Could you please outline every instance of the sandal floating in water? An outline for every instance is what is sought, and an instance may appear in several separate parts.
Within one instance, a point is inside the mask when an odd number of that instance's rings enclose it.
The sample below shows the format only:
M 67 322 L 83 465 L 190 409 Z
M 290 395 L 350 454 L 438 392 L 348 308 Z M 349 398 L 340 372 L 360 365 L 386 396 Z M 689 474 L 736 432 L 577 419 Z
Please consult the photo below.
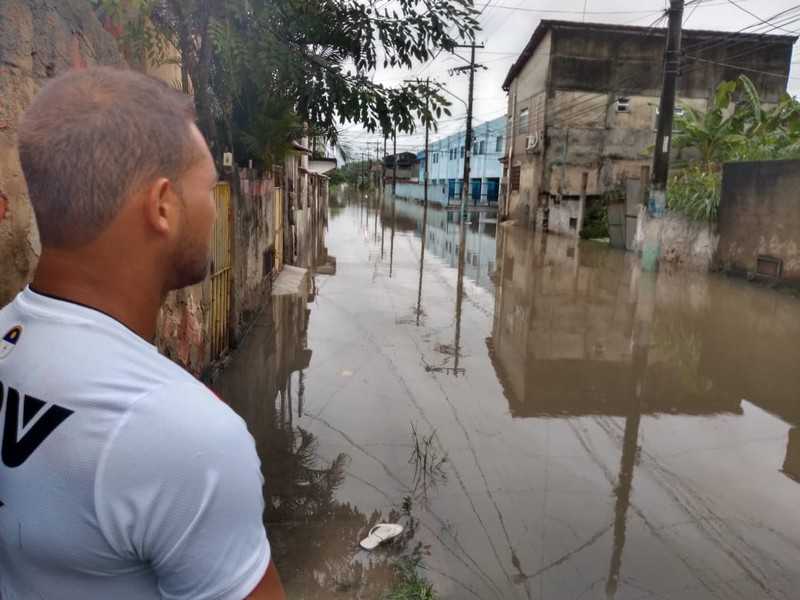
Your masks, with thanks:
M 396 524 L 379 523 L 371 529 L 368 536 L 360 542 L 360 546 L 366 550 L 372 550 L 384 542 L 392 539 L 400 535 L 404 530 L 403 526 Z

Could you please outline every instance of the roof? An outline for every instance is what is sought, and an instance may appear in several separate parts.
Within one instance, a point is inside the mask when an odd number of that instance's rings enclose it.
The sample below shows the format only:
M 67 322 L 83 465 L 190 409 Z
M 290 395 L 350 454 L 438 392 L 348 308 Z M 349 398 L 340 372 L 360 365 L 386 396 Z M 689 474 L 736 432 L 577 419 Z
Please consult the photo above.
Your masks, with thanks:
M 518 58 L 511 67 L 503 83 L 503 90 L 508 91 L 512 82 L 525 66 L 548 32 L 555 29 L 572 29 L 599 32 L 617 32 L 650 36 L 655 33 L 665 35 L 666 29 L 624 25 L 596 23 L 588 23 L 558 20 L 541 20 L 529 41 Z M 776 44 L 783 44 L 791 46 L 798 40 L 798 36 L 749 33 L 703 30 L 684 30 L 684 35 L 695 38 L 712 37 L 734 37 L 739 41 L 750 41 L 762 43 L 767 38 Z

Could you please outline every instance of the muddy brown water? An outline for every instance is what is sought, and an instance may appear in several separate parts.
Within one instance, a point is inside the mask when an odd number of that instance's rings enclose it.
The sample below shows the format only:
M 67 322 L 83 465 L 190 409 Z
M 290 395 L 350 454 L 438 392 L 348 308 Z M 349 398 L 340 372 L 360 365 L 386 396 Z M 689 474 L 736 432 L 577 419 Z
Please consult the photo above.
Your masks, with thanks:
M 246 420 L 257 442 L 265 476 L 266 520 L 275 558 L 291 598 L 380 598 L 392 578 L 392 566 L 400 557 L 417 557 L 441 598 L 522 599 L 724 599 L 797 598 L 800 587 L 800 301 L 793 297 L 725 277 L 682 273 L 641 274 L 635 257 L 598 245 L 495 224 L 490 213 L 471 215 L 460 266 L 461 231 L 453 212 L 430 210 L 421 277 L 422 208 L 402 201 L 378 214 L 376 201 L 333 201 L 326 244 L 339 265 L 336 276 L 319 276 L 308 322 L 296 303 L 282 301 L 260 320 L 216 388 Z M 374 523 L 396 521 L 407 526 L 402 538 L 370 554 L 360 550 L 357 543 Z

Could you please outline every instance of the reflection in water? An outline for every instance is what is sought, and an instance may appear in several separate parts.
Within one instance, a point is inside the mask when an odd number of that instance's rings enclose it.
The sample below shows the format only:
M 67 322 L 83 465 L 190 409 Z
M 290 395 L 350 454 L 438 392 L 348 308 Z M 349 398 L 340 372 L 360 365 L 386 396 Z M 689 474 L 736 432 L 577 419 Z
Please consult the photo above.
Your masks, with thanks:
M 800 519 L 796 518 L 800 495 L 800 369 L 800 305 L 796 300 L 745 283 L 700 275 L 639 272 L 637 258 L 599 245 L 499 226 L 498 248 L 493 247 L 495 224 L 475 213 L 463 229 L 454 214 L 431 208 L 425 221 L 424 207 L 408 202 L 369 206 L 397 237 L 385 261 L 378 261 L 378 244 L 359 222 L 360 198 L 344 207 L 333 203 L 329 240 L 341 266 L 336 277 L 321 279 L 310 327 L 313 362 L 305 344 L 303 326 L 281 333 L 267 318 L 264 331 L 251 337 L 227 374 L 224 394 L 245 417 L 258 442 L 267 478 L 267 518 L 279 565 L 286 573 L 292 598 L 380 598 L 390 573 L 387 561 L 398 554 L 424 553 L 426 572 L 444 598 L 550 599 L 671 598 L 675 600 L 793 598 L 800 583 Z M 409 526 L 410 537 L 369 556 L 356 545 L 373 522 L 392 519 Z M 460 375 L 451 378 L 457 353 Z
M 396 197 L 393 191 L 392 196 L 392 208 L 391 227 L 390 250 L 389 279 L 391 279 L 393 275 L 394 257 L 394 245 L 396 225 Z
M 800 331 L 795 300 L 734 281 L 692 274 L 641 274 L 634 256 L 610 251 L 604 246 L 545 235 L 534 236 L 508 226 L 500 237 L 499 265 L 493 333 L 487 345 L 514 417 L 624 417 L 619 472 L 616 478 L 612 552 L 605 589 L 607 598 L 616 598 L 623 577 L 623 558 L 633 494 L 634 473 L 642 450 L 639 443 L 643 415 L 742 415 L 742 397 L 796 425 L 790 430 L 783 473 L 800 482 L 799 417 L 797 394 L 800 387 Z M 675 480 L 667 490 L 699 519 L 706 518 L 704 506 Z M 769 596 L 770 581 L 744 558 L 732 554 L 760 591 Z M 729 533 L 721 523 L 699 527 L 701 533 L 721 540 Z
M 322 599 L 335 598 L 379 598 L 391 585 L 397 560 L 402 557 L 415 560 L 424 556 L 424 547 L 414 540 L 418 525 L 413 513 L 414 502 L 411 497 L 402 502 L 402 508 L 385 514 L 375 511 L 364 513 L 358 507 L 336 501 L 336 493 L 345 479 L 350 460 L 349 454 L 341 453 L 328 460 L 320 458 L 317 437 L 295 422 L 304 416 L 305 372 L 310 363 L 311 351 L 306 348 L 306 317 L 303 304 L 294 298 L 283 296 L 273 298 L 273 312 L 262 315 L 229 366 L 215 385 L 215 389 L 245 420 L 255 440 L 265 482 L 265 519 L 275 560 L 290 598 Z M 368 557 L 356 545 L 377 522 L 399 522 L 406 528 L 400 538 Z
M 471 212 L 466 223 L 466 242 L 464 258 L 464 272 L 466 277 L 485 289 L 493 290 L 491 277 L 495 270 L 495 254 L 496 212 L 489 210 Z M 428 212 L 426 227 L 426 252 L 446 261 L 454 269 L 458 268 L 459 263 L 461 232 L 458 212 L 431 205 Z M 424 206 L 411 201 L 397 199 L 398 231 L 413 231 L 422 239 L 422 225 L 425 221 Z

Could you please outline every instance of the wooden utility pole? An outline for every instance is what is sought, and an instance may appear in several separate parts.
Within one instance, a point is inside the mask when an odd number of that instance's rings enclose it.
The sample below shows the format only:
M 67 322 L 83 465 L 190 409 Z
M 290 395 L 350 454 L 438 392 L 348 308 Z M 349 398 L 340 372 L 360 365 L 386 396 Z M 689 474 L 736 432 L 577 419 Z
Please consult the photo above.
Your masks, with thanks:
M 455 46 L 458 48 L 469 48 L 471 52 L 470 62 L 468 66 L 455 68 L 453 72 L 460 72 L 469 71 L 469 85 L 467 111 L 464 168 L 461 198 L 461 218 L 463 222 L 466 218 L 466 203 L 470 187 L 470 167 L 472 151 L 473 136 L 472 125 L 474 98 L 474 82 L 476 69 L 481 68 L 486 68 L 482 65 L 476 65 L 475 60 L 475 53 L 477 48 L 484 48 L 484 45 L 470 44 Z
M 680 66 L 682 27 L 682 22 L 684 7 L 684 0 L 670 0 L 669 16 L 664 67 L 663 85 L 659 108 L 658 129 L 654 154 L 652 190 L 650 197 L 650 212 L 655 216 L 661 216 L 666 208 L 666 193 L 669 169 L 670 152 L 677 83 Z

